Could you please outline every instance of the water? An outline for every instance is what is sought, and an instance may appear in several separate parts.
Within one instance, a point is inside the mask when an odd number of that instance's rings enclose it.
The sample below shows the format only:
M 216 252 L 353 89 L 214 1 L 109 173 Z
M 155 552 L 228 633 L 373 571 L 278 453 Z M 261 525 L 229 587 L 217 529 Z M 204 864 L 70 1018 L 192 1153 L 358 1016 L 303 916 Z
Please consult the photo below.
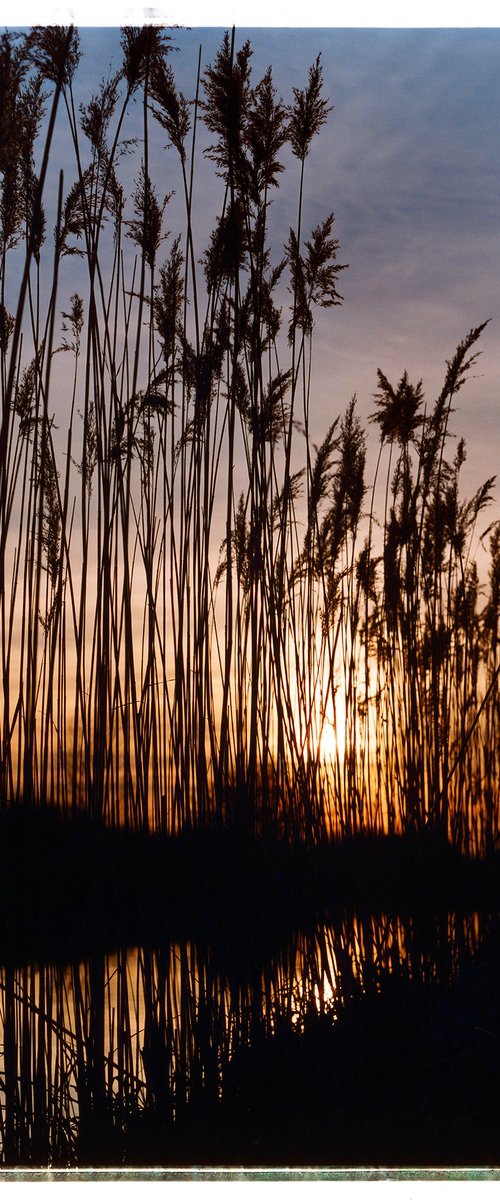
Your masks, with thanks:
M 152 1112 L 172 1134 L 195 1106 L 217 1106 L 234 1087 L 240 1063 L 262 1062 L 282 1044 L 290 1060 L 312 1031 L 331 1030 L 370 998 L 404 995 L 412 1029 L 423 1026 L 440 1053 L 439 1037 L 460 1037 L 459 1023 L 467 1019 L 463 1002 L 453 1005 L 449 998 L 492 927 L 490 917 L 444 913 L 415 918 L 392 915 L 339 916 L 335 923 L 296 935 L 262 962 L 255 950 L 173 943 L 156 950 L 134 947 L 65 966 L 37 963 L 3 968 L 0 977 L 0 1077 L 2 1162 L 71 1165 L 84 1159 L 120 1165 L 125 1146 Z

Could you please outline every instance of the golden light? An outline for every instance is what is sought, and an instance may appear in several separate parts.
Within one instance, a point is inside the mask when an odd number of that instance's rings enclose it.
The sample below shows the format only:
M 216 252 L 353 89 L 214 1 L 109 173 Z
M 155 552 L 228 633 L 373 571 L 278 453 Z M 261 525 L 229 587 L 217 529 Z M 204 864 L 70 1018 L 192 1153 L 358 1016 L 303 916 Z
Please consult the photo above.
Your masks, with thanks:
M 339 738 L 339 734 L 332 722 L 326 722 L 320 736 L 320 757 L 321 761 L 326 762 L 336 761 L 337 757 L 343 757 L 343 752 L 341 755 L 341 750 L 342 738 Z M 342 753 L 345 747 L 342 746 Z
M 327 703 L 320 706 L 320 714 L 317 725 L 318 733 L 319 758 L 322 763 L 329 764 L 342 762 L 345 755 L 345 741 L 346 733 L 345 726 L 346 716 L 344 691 L 337 686 L 334 697 L 329 696 Z

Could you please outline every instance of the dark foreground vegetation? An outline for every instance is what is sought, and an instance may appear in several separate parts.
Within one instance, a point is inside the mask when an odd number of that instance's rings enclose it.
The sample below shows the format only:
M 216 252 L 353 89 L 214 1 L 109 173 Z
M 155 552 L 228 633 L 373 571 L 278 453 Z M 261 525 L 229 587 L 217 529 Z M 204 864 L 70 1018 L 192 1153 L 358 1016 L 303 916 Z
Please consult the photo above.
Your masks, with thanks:
M 309 231 L 308 160 L 330 111 L 319 57 L 287 102 L 278 96 L 270 69 L 255 82 L 251 46 L 225 34 L 213 63 L 198 68 L 189 100 L 179 91 L 171 65 L 172 33 L 150 26 L 122 30 L 119 66 L 91 97 L 79 98 L 80 41 L 76 30 L 48 27 L 0 37 L 0 1028 L 0 1135 L 2 1164 L 490 1164 L 498 1161 L 500 1055 L 498 942 L 500 823 L 500 522 L 481 528 L 495 482 L 489 478 L 468 498 L 460 492 L 465 442 L 452 443 L 451 420 L 487 322 L 471 328 L 445 366 L 442 388 L 431 401 L 406 373 L 393 385 L 379 369 L 373 413 L 377 447 L 373 479 L 367 480 L 368 435 L 353 398 L 316 445 L 313 439 L 313 335 L 318 313 L 340 304 L 338 250 L 331 212 Z M 273 245 L 270 204 L 282 200 L 285 169 L 296 190 L 292 224 Z M 211 228 L 198 244 L 208 165 L 219 188 Z M 52 178 L 54 136 L 64 148 L 64 172 Z M 481 579 L 476 554 L 481 535 L 486 557 Z
M 359 837 L 313 847 L 239 837 L 224 830 L 166 838 L 98 828 L 86 819 L 63 821 L 58 814 L 6 813 L 0 823 L 5 866 L 0 880 L 6 1075 L 3 1120 L 5 1163 L 76 1165 L 498 1165 L 500 1094 L 500 868 L 497 855 L 483 861 L 467 859 L 436 836 Z M 17 1073 L 30 1047 L 33 1055 L 33 1080 Z
M 336 1022 L 313 1011 L 299 1033 L 286 1028 L 234 1056 L 222 1105 L 210 1111 L 195 1103 L 180 1116 L 179 1141 L 173 1154 L 188 1163 L 195 1143 L 198 1161 L 258 1164 L 377 1165 L 402 1166 L 499 1165 L 498 1124 L 500 1115 L 498 987 L 498 967 L 487 958 L 484 972 L 478 968 L 453 987 L 409 983 L 387 975 L 380 992 L 364 995 L 350 1005 Z M 490 947 L 494 963 L 499 950 Z
M 440 981 L 416 982 L 387 973 L 381 986 L 351 1000 L 335 1021 L 331 1013 L 319 1014 L 315 1007 L 294 1027 L 286 1021 L 272 1034 L 256 1030 L 251 1044 L 237 1050 L 223 1075 L 222 1099 L 216 1099 L 208 1086 L 195 1088 L 188 1104 L 180 1106 L 174 1123 L 167 1102 L 160 1097 L 143 1108 L 118 1104 L 90 1115 L 79 1131 L 78 1160 L 81 1164 L 184 1165 L 435 1166 L 499 1166 L 498 1129 L 500 1114 L 500 1051 L 498 929 L 494 943 L 487 946 L 474 964 L 464 961 L 459 979 L 451 987 Z
M 484 860 L 468 859 L 434 833 L 402 836 L 365 835 L 313 845 L 288 843 L 283 839 L 248 838 L 226 829 L 188 832 L 173 838 L 111 830 L 83 818 L 64 819 L 58 814 L 23 809 L 0 815 L 3 864 L 0 880 L 0 959 L 16 964 L 35 958 L 62 962 L 137 944 L 153 947 L 164 941 L 194 940 L 211 947 L 215 959 L 261 963 L 294 934 L 307 931 L 345 911 L 362 915 L 388 913 L 429 918 L 434 914 L 500 911 L 500 858 L 497 853 Z

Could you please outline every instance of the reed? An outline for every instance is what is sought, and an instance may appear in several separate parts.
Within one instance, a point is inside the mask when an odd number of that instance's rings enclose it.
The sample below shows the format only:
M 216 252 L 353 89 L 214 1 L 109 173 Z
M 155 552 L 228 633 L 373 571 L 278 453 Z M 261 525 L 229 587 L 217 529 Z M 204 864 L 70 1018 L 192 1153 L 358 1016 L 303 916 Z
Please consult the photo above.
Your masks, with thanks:
M 372 421 L 380 445 L 374 479 L 367 480 L 367 437 L 354 396 L 315 447 L 311 437 L 316 313 L 340 305 L 340 252 L 332 213 L 305 231 L 309 151 L 331 112 L 319 57 L 289 102 L 277 95 L 271 69 L 254 81 L 251 44 L 226 33 L 213 63 L 198 69 L 191 100 L 180 93 L 172 67 L 172 33 L 152 26 L 122 30 L 122 67 L 80 106 L 73 85 L 81 56 L 77 30 L 50 26 L 0 38 L 0 382 L 2 402 L 0 437 L 0 802 L 3 812 L 49 809 L 112 830 L 173 836 L 214 830 L 239 851 L 259 840 L 297 849 L 364 834 L 433 834 L 471 857 L 498 851 L 500 523 L 477 525 L 493 497 L 493 478 L 468 497 L 462 496 L 463 438 L 451 449 L 454 402 L 476 360 L 484 323 L 472 329 L 446 364 L 443 388 L 433 403 L 405 372 L 395 385 L 379 369 Z M 304 1032 L 312 1013 L 330 1014 L 379 983 L 388 951 L 392 970 L 421 971 L 417 935 L 409 959 L 402 949 L 403 932 L 385 920 L 297 936 L 265 975 L 251 956 L 241 974 L 192 942 L 91 957 L 61 972 L 52 966 L 4 967 L 0 989 L 4 1038 L 0 1115 L 4 1162 L 73 1163 L 134 1154 L 153 1112 L 155 1148 L 201 1105 L 219 1103 L 236 1058 L 291 1025 Z M 220 191 L 206 245 L 196 239 L 199 153 L 212 163 Z M 270 207 L 286 198 L 295 189 L 295 223 L 279 246 L 271 243 Z M 48 197 L 54 130 L 67 123 L 66 164 Z M 489 563 L 481 580 L 474 560 L 478 534 L 488 541 Z M 168 233 L 173 193 L 184 202 L 178 227 Z
M 72 87 L 80 55 L 77 31 L 49 27 L 3 38 L 2 85 L 11 110 L 2 162 L 1 493 L 3 724 L 2 801 L 85 810 L 109 824 L 169 832 L 215 821 L 317 840 L 333 832 L 433 828 L 478 852 L 497 845 L 495 806 L 496 601 L 480 609 L 481 585 L 469 556 L 478 517 L 491 498 L 491 479 L 468 501 L 459 496 L 465 443 L 447 458 L 454 399 L 474 361 L 482 326 L 471 331 L 447 366 L 443 390 L 432 407 L 405 374 L 394 387 L 379 369 L 375 413 L 381 451 L 373 486 L 366 479 L 366 433 L 352 400 L 315 451 L 309 435 L 315 310 L 340 305 L 338 246 L 331 213 L 305 238 L 303 220 L 309 150 L 330 112 L 319 57 L 289 104 L 277 96 L 270 69 L 254 83 L 251 45 L 226 34 L 213 64 L 198 72 L 194 106 L 176 88 L 170 33 L 155 27 L 122 31 L 123 65 L 78 112 Z M 205 151 L 220 179 L 220 206 L 207 247 L 195 246 L 196 158 L 200 121 L 212 140 Z M 64 110 L 74 157 L 74 182 L 61 178 L 52 247 L 42 202 L 54 126 Z M 277 204 L 296 161 L 299 167 L 296 222 L 281 253 L 269 241 L 269 207 Z M 167 236 L 164 216 L 177 189 L 184 198 L 184 226 Z M 156 183 L 151 176 L 151 137 L 168 136 Z M 387 466 L 382 534 L 378 537 L 377 489 L 385 459 Z M 142 105 L 140 137 L 126 138 L 132 99 Z M 25 254 L 15 316 L 5 305 Z M 66 262 L 78 272 L 79 288 L 64 300 Z M 336 748 L 325 761 L 324 727 L 335 730 Z M 43 134 L 42 171 L 35 176 L 35 145 Z M 492 534 L 491 588 L 495 587 L 496 534 Z M 68 395 L 63 426 L 60 389 Z

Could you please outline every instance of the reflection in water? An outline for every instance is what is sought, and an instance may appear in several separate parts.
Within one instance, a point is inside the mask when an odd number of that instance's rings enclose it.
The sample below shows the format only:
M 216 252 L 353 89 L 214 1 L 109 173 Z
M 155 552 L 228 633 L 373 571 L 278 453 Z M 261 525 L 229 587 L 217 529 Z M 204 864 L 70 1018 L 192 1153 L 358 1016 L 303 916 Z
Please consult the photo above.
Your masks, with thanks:
M 285 1027 L 300 1034 L 315 1015 L 334 1021 L 356 997 L 379 993 L 388 983 L 450 985 L 465 954 L 473 954 L 489 930 L 486 916 L 431 915 L 426 920 L 385 915 L 363 919 L 347 915 L 311 934 L 300 934 L 263 967 L 216 961 L 214 953 L 193 943 L 167 946 L 160 950 L 130 949 L 61 969 L 49 964 L 2 969 L 0 999 L 0 1065 L 2 1162 L 71 1164 L 84 1159 L 98 1161 L 100 1136 L 113 1162 L 112 1138 L 152 1106 L 171 1125 L 187 1102 L 201 1096 L 214 1102 L 224 1096 L 226 1072 L 235 1055 Z

